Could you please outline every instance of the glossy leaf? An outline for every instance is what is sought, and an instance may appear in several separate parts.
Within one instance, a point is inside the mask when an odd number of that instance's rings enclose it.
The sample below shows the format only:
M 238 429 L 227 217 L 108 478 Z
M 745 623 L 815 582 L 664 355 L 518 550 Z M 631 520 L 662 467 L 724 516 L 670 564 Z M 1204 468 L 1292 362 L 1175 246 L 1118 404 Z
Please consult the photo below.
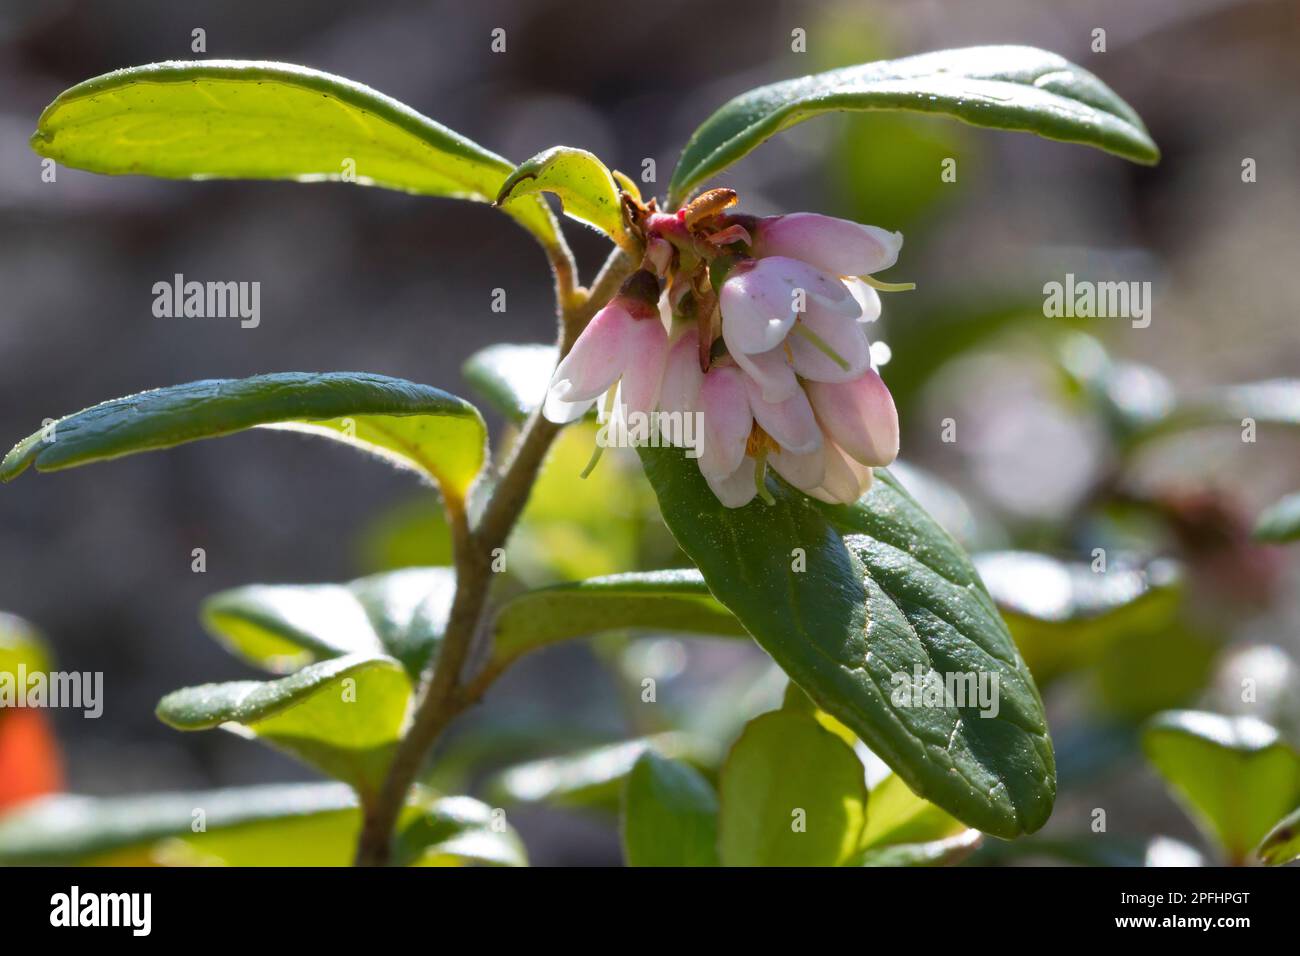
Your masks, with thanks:
M 687 764 L 663 757 L 652 750 L 641 754 L 628 777 L 623 798 L 622 837 L 625 861 L 630 866 L 718 866 L 717 835 L 718 800 L 713 788 L 701 774 Z
M 966 829 L 960 822 L 937 806 L 915 795 L 896 774 L 889 774 L 870 790 L 870 811 L 862 839 L 862 848 L 868 850 L 899 844 L 925 844 L 962 834 Z
M 18 443 L 0 463 L 0 481 L 10 481 L 32 464 L 40 471 L 52 471 L 231 434 L 257 425 L 301 431 L 342 441 L 437 480 L 448 496 L 463 497 L 485 458 L 485 428 L 476 410 L 469 403 L 432 387 L 369 373 L 277 373 L 241 379 L 206 380 L 147 391 L 108 401 L 64 417 Z
M 514 422 L 522 422 L 532 410 L 541 404 L 557 362 L 557 351 L 554 346 L 531 344 L 496 344 L 474 353 L 463 365 L 462 374 L 498 411 Z
M 342 180 L 428 195 L 492 202 L 513 164 L 393 99 L 354 81 L 296 65 L 260 61 L 212 60 L 163 62 L 114 71 L 68 88 L 43 111 L 31 144 L 38 153 L 68 166 L 105 174 L 137 174 L 180 179 L 232 178 L 313 181 Z M 506 204 L 505 209 L 548 246 L 563 245 L 552 215 L 536 196 Z
M 105 798 L 61 794 L 36 801 L 0 820 L 0 864 L 135 865 L 349 866 L 361 822 L 355 793 L 343 784 L 311 783 Z M 439 864 L 451 862 L 523 863 L 522 847 L 513 831 L 490 827 L 490 808 L 464 797 L 436 797 L 418 792 L 401 812 L 397 830 L 398 861 L 409 864 Z
M 289 673 L 305 665 L 350 654 L 388 655 L 402 662 L 413 679 L 417 678 L 434 652 L 443 634 L 455 586 L 454 572 L 448 568 L 410 568 L 361 578 L 345 584 L 285 585 L 252 585 L 221 592 L 203 601 L 201 619 L 211 634 L 237 656 L 272 673 Z
M 1032 132 L 1047 138 L 1097 147 L 1134 161 L 1149 164 L 1159 160 L 1159 152 L 1136 113 L 1093 74 L 1050 52 L 1023 46 L 990 46 L 948 50 L 895 60 L 869 63 L 771 84 L 737 96 L 714 113 L 691 137 L 672 176 L 669 205 L 675 208 L 695 187 L 736 161 L 772 135 L 815 116 L 834 111 L 903 110 L 943 114 L 977 126 Z
M 379 789 L 403 727 L 412 689 L 411 678 L 393 658 L 356 654 L 306 666 L 290 676 L 269 682 L 241 681 L 204 685 L 177 690 L 163 698 L 156 711 L 160 719 L 179 730 L 203 730 L 223 726 L 264 740 L 295 755 L 332 776 L 352 784 L 365 799 Z
M 748 724 L 723 764 L 719 781 L 719 856 L 724 866 L 835 866 L 848 861 L 859 846 L 867 814 L 867 793 L 863 766 L 850 747 L 807 715 L 784 710 L 758 716 Z
M 698 571 L 691 569 L 613 575 L 526 592 L 503 604 L 495 620 L 492 660 L 501 665 L 537 648 L 565 639 L 616 629 L 643 628 L 710 635 L 743 636 L 747 634 L 733 615 L 713 598 Z
M 1300 540 L 1300 491 L 1284 497 L 1269 507 L 1259 516 L 1253 535 L 1260 540 L 1273 543 L 1285 543 Z
M 1199 711 L 1171 711 L 1155 716 L 1143 732 L 1143 747 L 1148 757 L 1196 822 L 1223 850 L 1229 862 L 1242 863 L 1280 819 L 1300 804 L 1300 755 L 1286 743 L 1272 727 L 1252 717 L 1228 717 Z
M 1300 806 L 1275 825 L 1263 839 L 1257 854 L 1258 858 L 1266 864 L 1277 866 L 1284 865 L 1300 858 Z
M 666 757 L 710 764 L 715 759 L 714 748 L 708 742 L 683 733 L 671 732 L 587 749 L 571 754 L 546 758 L 513 766 L 493 776 L 487 783 L 486 791 L 494 801 L 506 803 L 544 803 L 575 807 L 608 805 L 616 800 L 625 781 L 640 757 L 650 750 Z
M 631 239 L 625 230 L 618 189 L 610 171 L 595 155 L 585 150 L 561 146 L 557 146 L 537 154 L 516 167 L 501 186 L 496 198 L 498 204 L 543 192 L 549 192 L 560 198 L 564 212 L 569 216 L 602 232 L 620 245 L 630 245 Z
M 915 503 L 887 472 L 879 471 L 872 489 L 856 506 L 824 507 L 771 479 L 774 506 L 757 501 L 739 509 L 725 509 L 708 489 L 695 464 L 673 449 L 642 449 L 642 459 L 668 526 L 716 596 L 818 706 L 850 728 L 915 791 L 971 826 L 1007 838 L 1038 829 L 1049 816 L 1055 792 L 1054 762 L 1038 692 L 990 598 L 965 554 Z M 912 682 L 918 666 L 924 680 L 982 673 L 987 691 L 997 676 L 997 716 L 979 716 L 992 708 L 952 699 L 943 706 L 914 706 L 915 697 L 907 693 L 895 704 L 893 691 Z M 803 549 L 807 571 L 794 571 L 796 549 Z

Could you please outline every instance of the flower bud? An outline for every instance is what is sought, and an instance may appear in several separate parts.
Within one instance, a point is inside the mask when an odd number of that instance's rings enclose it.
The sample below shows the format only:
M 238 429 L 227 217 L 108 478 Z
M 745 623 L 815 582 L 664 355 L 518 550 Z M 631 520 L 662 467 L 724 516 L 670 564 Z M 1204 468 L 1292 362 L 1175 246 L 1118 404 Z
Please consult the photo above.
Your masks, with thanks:
M 896 262 L 903 240 L 902 234 L 846 220 L 812 213 L 803 212 L 767 218 L 760 221 L 754 235 L 753 252 L 758 257 L 787 257 L 800 260 L 834 275 L 855 276 L 871 274 L 888 268 Z
M 889 390 L 877 372 L 869 370 L 856 380 L 844 383 L 807 382 L 808 398 L 826 435 L 860 464 L 870 466 L 886 466 L 896 458 L 899 450 L 899 426 L 896 408 Z

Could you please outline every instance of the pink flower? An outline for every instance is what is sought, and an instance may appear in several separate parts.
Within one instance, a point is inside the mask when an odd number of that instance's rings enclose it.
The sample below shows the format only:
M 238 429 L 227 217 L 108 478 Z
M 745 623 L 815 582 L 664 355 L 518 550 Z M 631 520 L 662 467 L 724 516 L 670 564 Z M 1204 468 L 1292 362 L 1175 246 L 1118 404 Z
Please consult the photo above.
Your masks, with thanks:
M 583 416 L 600 396 L 619 382 L 618 404 L 632 411 L 649 412 L 656 406 L 668 349 L 668 339 L 657 304 L 658 285 L 655 279 L 653 300 L 647 303 L 640 287 L 644 286 L 643 273 L 636 273 L 625 285 L 623 291 L 593 317 L 554 372 L 543 408 L 544 417 L 561 424 L 574 421 Z
M 899 424 L 896 408 L 890 392 L 878 373 L 872 369 L 856 379 L 845 383 L 807 382 L 807 393 L 818 420 L 826 435 L 854 460 L 866 466 L 886 466 L 896 458 L 899 450 Z
M 896 262 L 903 240 L 900 233 L 829 216 L 804 212 L 766 218 L 759 221 L 754 232 L 753 253 L 759 257 L 788 257 L 798 259 L 834 275 L 845 276 L 868 275 L 888 268 Z
M 860 307 L 844 285 L 836 278 L 795 259 L 780 256 L 739 263 L 723 283 L 719 296 L 724 340 L 731 355 L 769 352 L 782 343 L 801 314 L 798 309 L 801 297 L 805 314 L 838 315 L 852 319 L 861 315 Z

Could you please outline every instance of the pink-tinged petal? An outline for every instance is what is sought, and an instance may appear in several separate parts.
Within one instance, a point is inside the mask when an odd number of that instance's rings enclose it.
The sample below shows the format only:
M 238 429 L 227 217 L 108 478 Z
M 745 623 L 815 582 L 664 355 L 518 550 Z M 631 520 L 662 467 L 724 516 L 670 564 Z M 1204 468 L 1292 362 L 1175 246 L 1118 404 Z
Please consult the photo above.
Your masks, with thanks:
M 850 458 L 832 442 L 826 441 L 824 452 L 824 475 L 820 486 L 807 492 L 812 496 L 830 504 L 849 504 L 858 500 L 871 485 L 873 478 L 871 470 Z
M 767 461 L 779 475 L 796 488 L 806 491 L 817 488 L 823 483 L 825 469 L 825 449 L 817 449 L 804 454 L 796 454 L 786 451 L 773 452 L 768 455 Z
M 792 396 L 799 388 L 798 381 L 787 357 L 784 345 L 764 353 L 747 354 L 739 352 L 730 353 L 740 367 L 752 381 L 758 384 L 763 400 L 769 402 L 780 402 Z
M 706 480 L 714 494 L 725 507 L 734 509 L 748 504 L 757 494 L 755 475 L 756 464 L 754 459 L 745 457 L 735 471 L 721 478 L 715 478 L 705 475 Z
M 627 310 L 617 303 L 611 303 L 597 313 L 580 335 L 569 352 L 555 370 L 550 385 L 550 394 L 561 402 L 579 402 L 595 398 L 609 389 L 624 371 L 633 327 L 638 324 Z
M 851 457 L 866 466 L 886 466 L 896 458 L 899 448 L 899 426 L 896 408 L 889 390 L 877 372 L 870 370 L 852 382 L 835 384 L 811 381 L 807 383 L 807 392 L 818 419 L 827 435 Z
M 595 403 L 596 399 L 590 399 L 579 402 L 566 402 L 556 398 L 553 390 L 548 392 L 543 407 L 543 414 L 546 419 L 557 424 L 567 424 L 583 417 L 592 407 Z
M 811 310 L 801 318 L 800 323 L 816 336 L 848 365 L 843 366 L 803 335 L 797 326 L 788 341 L 791 349 L 794 370 L 802 377 L 823 382 L 841 383 L 855 380 L 871 367 L 870 343 L 863 327 L 857 322 L 817 308 Z
M 768 218 L 761 221 L 757 229 L 753 248 L 756 255 L 761 257 L 778 256 L 796 258 L 836 275 L 855 276 L 870 274 L 891 267 L 896 261 L 903 242 L 902 234 L 842 219 L 805 212 Z
M 720 480 L 734 473 L 745 457 L 746 445 L 752 426 L 753 420 L 742 373 L 734 367 L 725 366 L 712 368 L 704 377 L 700 390 L 698 406 L 703 415 L 699 468 L 706 478 Z
M 800 298 L 807 302 L 816 301 L 827 307 L 855 317 L 861 312 L 858 305 L 839 279 L 794 259 L 773 257 L 737 266 L 723 284 L 719 296 L 724 340 L 730 352 L 750 354 L 770 351 L 781 343 L 795 321 Z M 804 292 L 801 297 L 796 297 L 796 289 Z
M 620 402 L 630 412 L 648 413 L 654 410 L 658 402 L 669 346 L 667 333 L 659 320 L 655 318 L 634 321 L 627 336 L 627 359 L 620 386 Z
M 858 320 L 861 323 L 871 323 L 878 320 L 882 311 L 881 300 L 878 291 L 859 279 L 850 277 L 842 280 L 861 310 Z
M 784 450 L 797 454 L 804 454 L 820 449 L 822 441 L 822 433 L 808 399 L 802 390 L 796 390 L 794 395 L 782 402 L 770 403 L 763 400 L 759 386 L 751 380 L 746 379 L 746 390 L 754 419 Z
M 695 411 L 701 385 L 704 377 L 699 365 L 698 332 L 692 328 L 681 334 L 670 348 L 665 366 L 660 395 L 660 409 L 669 412 Z

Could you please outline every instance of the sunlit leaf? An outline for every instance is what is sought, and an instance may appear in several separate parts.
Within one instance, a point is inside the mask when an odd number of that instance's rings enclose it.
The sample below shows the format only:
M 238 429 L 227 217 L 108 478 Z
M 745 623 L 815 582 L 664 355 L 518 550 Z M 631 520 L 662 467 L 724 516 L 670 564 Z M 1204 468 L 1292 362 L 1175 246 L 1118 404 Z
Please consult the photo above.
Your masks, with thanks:
M 1096 76 L 1057 55 L 1025 46 L 991 46 L 947 50 L 889 61 L 874 62 L 771 84 L 737 96 L 714 113 L 691 137 L 672 176 L 669 205 L 674 207 L 698 185 L 721 171 L 774 134 L 820 114 L 833 111 L 902 110 L 943 114 L 977 126 L 1031 132 L 1052 139 L 1094 146 L 1138 162 L 1155 163 L 1160 154 L 1137 114 Z
M 488 346 L 473 354 L 462 366 L 463 375 L 495 409 L 514 421 L 522 422 L 533 409 L 542 403 L 557 360 L 557 351 L 554 346 L 531 344 L 503 344 Z
M 719 853 L 723 866 L 835 866 L 848 861 L 859 846 L 869 807 L 863 767 L 851 748 L 808 715 L 784 710 L 759 716 L 749 723 L 724 762 L 719 778 Z
M 342 180 L 428 195 L 491 202 L 514 165 L 386 95 L 350 80 L 297 65 L 260 61 L 210 60 L 163 62 L 114 71 L 83 82 L 63 92 L 43 111 L 31 144 L 37 152 L 67 166 L 108 174 L 137 174 L 180 179 L 230 178 L 311 181 Z M 547 246 L 563 245 L 552 216 L 538 197 L 525 197 L 504 207 Z
M 920 843 L 906 843 L 882 845 L 865 851 L 853 861 L 854 865 L 868 867 L 930 866 L 947 866 L 960 862 L 980 847 L 983 841 L 983 834 L 973 829 L 964 829 L 954 835 Z
M 432 387 L 369 373 L 328 373 L 277 373 L 241 379 L 206 380 L 147 391 L 108 401 L 60 418 L 17 444 L 0 463 L 0 481 L 10 481 L 32 464 L 40 471 L 52 471 L 235 433 L 258 425 L 301 431 L 341 441 L 433 478 L 448 496 L 463 497 L 484 461 L 485 428 L 475 408 L 467 402 Z
M 411 678 L 395 659 L 358 653 L 310 665 L 289 676 L 271 682 L 241 681 L 196 686 L 176 691 L 163 698 L 156 710 L 161 720 L 178 729 L 191 731 L 223 727 L 265 740 L 329 774 L 353 785 L 364 798 L 378 792 L 404 725 L 412 687 Z
M 1300 540 L 1300 491 L 1284 497 L 1269 507 L 1259 516 L 1253 535 L 1259 540 L 1275 543 L 1285 543 Z
M 567 215 L 602 232 L 621 245 L 630 245 L 631 240 L 625 229 L 618 190 L 610 171 L 596 156 L 588 151 L 569 147 L 557 146 L 537 154 L 516 167 L 499 189 L 496 201 L 500 203 L 538 193 L 548 192 L 558 196 Z
M 1222 849 L 1229 863 L 1243 863 L 1273 826 L 1300 803 L 1300 754 L 1283 741 L 1272 727 L 1252 717 L 1229 717 L 1198 711 L 1168 711 L 1153 718 L 1143 733 L 1143 747 L 1148 757 L 1196 822 Z
M 1264 838 L 1259 848 L 1257 855 L 1260 860 L 1269 865 L 1280 866 L 1300 859 L 1300 806 L 1294 811 L 1275 825 Z
M 418 677 L 443 635 L 455 587 L 454 572 L 448 568 L 411 568 L 364 577 L 345 584 L 279 585 L 250 585 L 222 592 L 205 599 L 200 613 L 205 627 L 221 643 L 242 659 L 273 673 L 289 673 L 305 665 L 349 654 L 388 655 L 402 662 L 412 677 Z
M 713 788 L 703 776 L 688 764 L 662 757 L 652 749 L 642 754 L 629 774 L 624 792 L 622 818 L 622 836 L 625 860 L 629 866 L 718 866 L 717 835 L 718 800 Z

